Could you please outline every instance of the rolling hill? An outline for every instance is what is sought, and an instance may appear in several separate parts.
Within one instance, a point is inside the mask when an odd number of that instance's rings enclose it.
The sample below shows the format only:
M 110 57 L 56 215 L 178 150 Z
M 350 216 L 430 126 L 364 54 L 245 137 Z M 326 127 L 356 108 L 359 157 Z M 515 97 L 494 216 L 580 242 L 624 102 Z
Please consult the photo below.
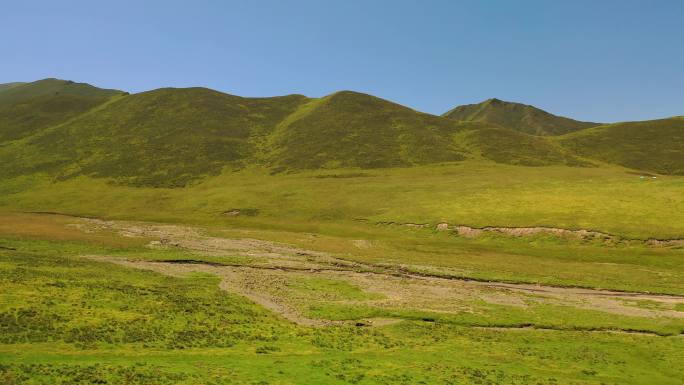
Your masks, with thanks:
M 547 138 L 525 134 L 514 130 L 483 123 L 476 124 L 469 122 L 464 124 L 464 129 L 460 131 L 457 138 L 458 142 L 465 146 L 471 153 L 478 154 L 483 158 L 499 163 L 526 166 L 539 166 L 564 165 L 578 167 L 587 167 L 594 166 L 591 162 L 581 159 L 570 151 L 560 146 Z
M 31 83 L 11 83 L 0 86 L 0 142 L 19 139 L 40 131 L 42 129 L 62 123 L 89 110 L 94 107 L 103 103 L 115 96 L 125 94 L 121 91 L 102 89 L 87 84 L 55 79 L 45 79 Z
M 123 91 L 99 88 L 85 83 L 79 83 L 67 80 L 50 78 L 28 83 L 7 83 L 0 87 L 0 104 L 16 103 L 38 97 L 45 96 L 67 95 L 78 96 L 86 98 L 100 98 L 113 96 L 125 93 Z
M 270 98 L 243 98 L 201 88 L 177 89 L 166 88 L 124 97 L 57 127 L 43 131 L 11 149 L 24 155 L 24 170 L 16 170 L 21 173 L 40 170 L 66 178 L 77 175 L 116 178 L 133 185 L 177 186 L 207 174 L 215 174 L 228 165 L 239 166 L 240 162 L 253 156 L 258 145 L 258 138 L 269 133 L 278 121 L 291 112 L 307 98 L 298 95 Z
M 181 187 L 208 176 L 252 166 L 265 167 L 276 173 L 312 169 L 404 167 L 481 158 L 499 163 L 527 166 L 565 165 L 570 166 L 592 166 L 595 160 L 661 173 L 681 173 L 684 168 L 681 145 L 681 119 L 605 125 L 555 137 L 525 133 L 534 127 L 510 128 L 510 121 L 522 126 L 526 118 L 538 116 L 533 107 L 490 100 L 487 105 L 503 104 L 501 111 L 523 111 L 524 118 L 516 120 L 513 113 L 500 124 L 484 118 L 470 114 L 467 121 L 455 120 L 455 112 L 446 117 L 426 114 L 374 96 L 350 91 L 342 91 L 320 98 L 309 98 L 302 95 L 256 98 L 235 96 L 204 88 L 164 88 L 130 95 L 121 91 L 101 89 L 85 84 L 46 78 L 34 83 L 18 84 L 0 91 L 0 175 L 10 177 L 41 173 L 60 180 L 82 175 L 113 180 L 118 183 L 136 186 Z M 547 121 L 535 120 L 536 124 L 555 122 L 587 124 L 546 114 Z
M 582 122 L 567 118 L 554 115 L 530 105 L 503 101 L 493 98 L 477 104 L 463 105 L 446 112 L 443 116 L 450 119 L 461 121 L 471 121 L 491 123 L 528 134 L 545 136 L 550 135 L 559 135 L 599 125 L 600 123 Z
M 583 156 L 608 162 L 639 170 L 663 174 L 684 175 L 684 117 L 675 117 L 671 118 L 648 121 L 619 123 L 599 126 L 563 136 L 557 138 L 558 142 L 567 149 Z
M 21 92 L 13 92 L 15 103 L 0 116 L 7 122 L 0 133 L 5 140 L 16 140 L 0 148 L 0 171 L 8 177 L 40 172 L 64 179 L 80 175 L 115 179 L 119 183 L 140 186 L 182 186 L 208 175 L 216 175 L 226 168 L 239 169 L 251 165 L 265 166 L 276 172 L 323 168 L 355 167 L 362 168 L 402 167 L 477 158 L 522 165 L 579 164 L 561 148 L 544 138 L 538 138 L 497 126 L 474 122 L 459 122 L 424 113 L 367 94 L 345 91 L 314 99 L 299 95 L 265 98 L 245 98 L 203 88 L 174 89 L 168 88 L 129 95 L 66 82 L 57 83 L 72 92 L 54 91 L 55 80 L 18 87 Z M 492 137 L 507 148 L 500 151 L 491 146 Z M 21 122 L 14 125 L 13 118 Z
M 421 113 L 400 105 L 369 95 L 343 90 L 323 98 L 312 100 L 279 124 L 271 140 L 272 150 L 271 158 L 274 164 L 282 168 L 308 169 L 317 168 L 358 167 L 367 168 L 392 167 L 460 160 L 465 158 L 450 137 L 457 129 L 453 123 L 432 115 Z
M 10 83 L 6 83 L 0 84 L 0 92 L 3 92 L 10 89 L 21 85 L 26 83 L 18 82 L 12 82 Z

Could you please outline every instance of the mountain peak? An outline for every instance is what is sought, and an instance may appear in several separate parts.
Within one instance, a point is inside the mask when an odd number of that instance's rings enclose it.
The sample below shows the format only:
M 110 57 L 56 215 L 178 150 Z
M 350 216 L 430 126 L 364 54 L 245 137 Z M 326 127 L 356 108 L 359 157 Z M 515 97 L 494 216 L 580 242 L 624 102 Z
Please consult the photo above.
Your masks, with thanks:
M 0 95 L 0 103 L 16 102 L 42 96 L 59 94 L 93 98 L 106 98 L 117 95 L 124 94 L 124 92 L 119 90 L 99 88 L 86 83 L 79 83 L 69 80 L 64 80 L 53 78 L 48 78 L 28 83 L 13 83 L 13 86 L 3 89 Z
M 495 124 L 518 131 L 530 134 L 543 136 L 554 135 L 559 135 L 599 125 L 598 123 L 576 121 L 572 119 L 554 115 L 533 106 L 519 103 L 505 101 L 495 98 L 490 98 L 480 103 L 458 106 L 442 115 L 450 119 L 462 121 L 477 121 Z

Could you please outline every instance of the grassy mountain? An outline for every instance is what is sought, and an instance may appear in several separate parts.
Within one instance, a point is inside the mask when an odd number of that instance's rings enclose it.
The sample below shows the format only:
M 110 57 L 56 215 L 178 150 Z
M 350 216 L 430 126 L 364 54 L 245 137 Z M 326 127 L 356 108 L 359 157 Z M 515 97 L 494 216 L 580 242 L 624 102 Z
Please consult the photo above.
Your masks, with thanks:
M 18 82 L 10 82 L 12 83 L 8 83 L 0 84 L 0 92 L 3 92 L 12 88 L 15 87 L 19 86 L 26 83 Z
M 474 122 L 458 122 L 424 113 L 369 95 L 347 91 L 340 92 L 318 99 L 310 99 L 300 95 L 266 98 L 244 98 L 202 88 L 177 89 L 167 88 L 117 98 L 54 127 L 36 130 L 35 134 L 0 150 L 0 170 L 6 175 L 19 175 L 36 172 L 44 172 L 63 178 L 85 175 L 115 179 L 124 184 L 152 186 L 183 186 L 194 180 L 219 173 L 226 167 L 236 169 L 255 164 L 272 168 L 275 172 L 324 168 L 375 168 L 408 166 L 462 160 L 468 158 L 484 158 L 504 163 L 528 165 L 581 164 L 559 147 L 547 140 L 492 125 Z
M 177 186 L 207 174 L 216 174 L 226 165 L 240 165 L 242 161 L 253 156 L 260 137 L 269 133 L 282 118 L 290 113 L 307 98 L 299 95 L 270 98 L 242 98 L 202 88 L 178 89 L 167 88 L 124 97 L 70 121 L 62 126 L 47 130 L 27 139 L 17 151 L 30 156 L 25 162 L 26 169 L 17 172 L 40 170 L 58 174 L 64 178 L 77 175 L 87 175 L 116 178 L 133 185 Z
M 589 157 L 635 169 L 665 174 L 684 175 L 684 116 L 665 119 L 648 121 L 619 123 L 600 126 L 559 137 L 557 138 L 560 144 L 568 149 L 584 156 Z
M 102 89 L 86 84 L 54 79 L 47 79 L 29 83 L 11 83 L 5 87 L 0 88 L 0 142 L 19 139 L 33 134 L 45 128 L 62 123 L 89 110 L 94 107 L 105 102 L 114 96 L 124 94 L 121 91 Z
M 61 179 L 82 175 L 113 179 L 120 183 L 139 186 L 182 186 L 209 175 L 218 175 L 224 168 L 239 169 L 252 165 L 264 166 L 276 172 L 326 168 L 377 168 L 400 167 L 473 159 L 486 159 L 500 163 L 529 166 L 563 165 L 588 166 L 595 159 L 658 172 L 680 173 L 683 167 L 680 135 L 681 119 L 602 126 L 555 138 L 533 135 L 483 120 L 461 121 L 423 113 L 367 94 L 345 91 L 314 99 L 299 95 L 264 98 L 244 98 L 204 88 L 167 88 L 131 95 L 66 81 L 48 79 L 37 82 L 17 85 L 0 92 L 0 175 L 10 177 L 40 172 Z
M 494 126 L 486 123 L 463 123 L 464 128 L 459 133 L 456 140 L 468 149 L 470 153 L 477 154 L 484 158 L 500 163 L 525 166 L 540 166 L 557 165 L 580 166 L 592 166 L 589 162 L 580 159 L 571 152 L 555 143 L 548 138 L 530 135 L 506 128 Z
M 530 105 L 508 102 L 497 99 L 489 99 L 481 103 L 459 106 L 442 115 L 450 119 L 462 121 L 474 121 L 491 123 L 518 131 L 534 135 L 559 135 L 599 125 L 598 123 L 582 122 L 567 118 L 554 115 Z
M 122 91 L 109 89 L 103 89 L 84 83 L 77 83 L 72 81 L 50 78 L 28 83 L 10 83 L 0 94 L 0 104 L 14 103 L 31 99 L 37 97 L 49 95 L 69 95 L 94 98 L 109 97 L 124 93 Z
M 317 168 L 352 167 L 372 168 L 402 166 L 459 160 L 465 159 L 450 137 L 456 130 L 453 123 L 435 116 L 418 112 L 403 106 L 369 95 L 348 91 L 342 91 L 320 99 L 311 100 L 278 125 L 271 141 L 273 151 L 271 158 L 274 163 L 282 168 L 307 169 Z
M 0 152 L 0 159 L 7 159 L 5 173 L 23 174 L 38 171 L 56 174 L 63 178 L 79 175 L 114 178 L 132 185 L 181 186 L 202 176 L 217 174 L 225 167 L 240 168 L 248 164 L 263 164 L 281 170 L 345 167 L 392 167 L 463 159 L 450 137 L 456 131 L 454 123 L 442 118 L 417 112 L 410 109 L 372 96 L 350 92 L 340 92 L 321 99 L 309 99 L 300 95 L 269 98 L 242 98 L 203 88 L 175 89 L 168 88 L 124 97 L 82 115 L 60 126 L 44 131 Z M 13 159 L 22 159 L 20 168 Z

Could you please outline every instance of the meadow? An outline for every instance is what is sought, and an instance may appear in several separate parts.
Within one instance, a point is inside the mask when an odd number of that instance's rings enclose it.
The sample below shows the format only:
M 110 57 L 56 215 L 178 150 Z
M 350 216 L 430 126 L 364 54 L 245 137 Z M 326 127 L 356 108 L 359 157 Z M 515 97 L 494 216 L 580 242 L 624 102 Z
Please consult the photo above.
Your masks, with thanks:
M 337 169 L 273 174 L 257 167 L 223 173 L 183 188 L 134 187 L 86 177 L 57 181 L 39 174 L 0 180 L 0 382 L 10 384 L 303 384 L 682 384 L 684 352 L 684 248 L 676 244 L 655 244 L 651 241 L 684 239 L 684 178 L 675 176 L 644 177 L 622 167 L 523 167 L 471 161 L 458 163 L 393 169 Z M 474 227 L 543 227 L 596 230 L 613 236 L 609 239 L 536 234 L 519 237 L 493 232 L 470 238 L 436 228 L 441 223 Z
M 680 363 L 684 346 L 681 337 L 580 330 L 569 327 L 557 330 L 482 328 L 443 319 L 414 318 L 383 327 L 360 327 L 350 324 L 307 328 L 289 322 L 242 297 L 219 290 L 217 277 L 205 274 L 171 277 L 78 258 L 85 253 L 112 253 L 121 257 L 142 253 L 138 246 L 105 245 L 91 241 L 50 241 L 4 238 L 0 255 L 3 288 L 1 314 L 0 377 L 6 384 L 79 384 L 104 383 L 153 384 L 413 384 L 418 383 L 473 384 L 677 384 L 684 374 Z M 505 306 L 490 314 L 500 322 L 511 316 Z M 579 311 L 574 322 L 601 324 L 601 317 L 589 319 Z M 546 314 L 553 319 L 553 308 Z

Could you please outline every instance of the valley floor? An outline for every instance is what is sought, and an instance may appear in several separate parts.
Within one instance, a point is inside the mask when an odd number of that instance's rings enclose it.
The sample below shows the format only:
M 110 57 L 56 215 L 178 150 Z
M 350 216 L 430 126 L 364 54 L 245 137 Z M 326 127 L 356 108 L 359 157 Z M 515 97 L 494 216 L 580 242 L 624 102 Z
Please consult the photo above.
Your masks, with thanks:
M 612 243 L 539 234 L 521 237 L 499 234 L 470 238 L 430 228 L 361 224 L 347 235 L 231 227 L 205 226 L 82 218 L 60 214 L 0 213 L 0 381 L 9 384 L 88 384 L 92 383 L 169 384 L 681 384 L 684 377 L 684 286 L 681 247 L 637 242 Z
M 324 170 L 276 174 L 258 168 L 229 171 L 184 188 L 136 188 L 86 176 L 60 181 L 40 173 L 0 180 L 0 384 L 369 384 L 611 384 L 684 384 L 684 178 L 673 176 L 648 177 L 617 167 L 518 167 L 471 161 L 403 169 L 361 170 Z

